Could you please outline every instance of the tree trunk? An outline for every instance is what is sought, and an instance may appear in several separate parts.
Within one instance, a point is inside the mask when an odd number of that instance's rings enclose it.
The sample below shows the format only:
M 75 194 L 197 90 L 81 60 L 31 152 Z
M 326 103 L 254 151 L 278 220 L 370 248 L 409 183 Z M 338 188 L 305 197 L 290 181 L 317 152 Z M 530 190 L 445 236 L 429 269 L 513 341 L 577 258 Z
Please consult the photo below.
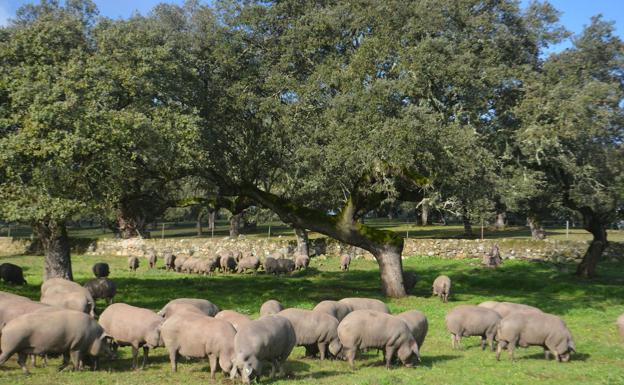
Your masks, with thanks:
M 505 226 L 506 216 L 506 212 L 502 211 L 503 212 L 498 212 L 496 215 L 495 228 L 498 230 L 504 230 Z
M 140 215 L 131 213 L 129 210 L 119 209 L 117 215 L 117 219 L 119 234 L 122 239 L 128 239 L 141 236 L 142 237 L 147 238 L 148 234 L 146 230 L 146 222 L 144 218 Z
M 210 231 L 213 232 L 214 232 L 215 228 L 215 223 L 216 211 L 210 211 L 208 215 L 208 226 Z
M 373 254 L 379 264 L 383 294 L 388 297 L 399 298 L 406 295 L 403 279 L 402 260 L 401 255 L 403 247 L 402 242 L 401 245 L 386 244 L 375 247 Z
M 421 225 L 423 226 L 427 226 L 428 224 L 429 208 L 428 204 L 423 202 L 423 203 L 421 206 Z
M 309 256 L 308 237 L 307 232 L 304 228 L 295 227 L 294 230 L 296 235 L 297 243 L 297 255 L 302 255 Z
M 242 212 L 237 214 L 233 214 L 230 219 L 229 236 L 234 238 L 239 237 L 241 224 L 243 214 Z
M 527 222 L 529 226 L 531 231 L 531 235 L 533 240 L 544 240 L 546 237 L 546 233 L 540 221 L 537 217 L 533 216 L 528 216 L 527 218 Z
M 465 215 L 462 215 L 462 219 L 464 228 L 464 236 L 469 237 L 473 237 L 472 225 L 470 219 L 467 214 L 463 214 Z
M 606 226 L 592 213 L 590 214 L 584 214 L 585 229 L 593 235 L 592 241 L 581 262 L 577 268 L 576 275 L 585 278 L 591 278 L 595 276 L 596 269 L 597 265 L 601 258 L 603 252 L 608 246 Z
M 73 280 L 70 253 L 70 247 L 65 224 L 64 222 L 59 222 L 51 221 L 43 221 L 35 223 L 34 229 L 42 244 L 45 255 L 44 281 L 53 278 L 61 278 Z
M 202 211 L 200 210 L 197 216 L 196 220 L 196 224 L 197 236 L 202 236 L 203 233 L 202 228 L 202 222 L 201 222 L 203 215 Z

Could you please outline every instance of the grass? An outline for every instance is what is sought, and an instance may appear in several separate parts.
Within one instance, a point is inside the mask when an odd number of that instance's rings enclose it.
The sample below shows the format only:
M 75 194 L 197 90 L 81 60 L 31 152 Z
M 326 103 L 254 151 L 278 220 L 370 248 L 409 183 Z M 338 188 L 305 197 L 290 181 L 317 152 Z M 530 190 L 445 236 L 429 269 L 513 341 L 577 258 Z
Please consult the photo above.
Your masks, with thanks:
M 547 264 L 522 261 L 508 261 L 498 270 L 482 269 L 476 260 L 458 260 L 412 257 L 404 260 L 404 267 L 420 276 L 414 294 L 402 299 L 385 300 L 394 313 L 414 308 L 425 312 L 430 321 L 430 330 L 422 349 L 422 364 L 414 368 L 396 367 L 390 370 L 384 369 L 380 356 L 373 351 L 359 356 L 356 362 L 357 369 L 352 372 L 346 362 L 303 359 L 303 349 L 297 347 L 286 362 L 287 377 L 274 380 L 265 377 L 263 382 L 273 384 L 454 384 L 524 384 L 536 382 L 543 384 L 624 384 L 624 342 L 619 338 L 614 324 L 616 317 L 624 311 L 624 263 L 603 263 L 599 268 L 600 278 L 590 281 L 579 281 L 558 267 Z M 308 270 L 289 277 L 271 277 L 263 275 L 221 275 L 206 277 L 146 269 L 144 265 L 135 273 L 126 272 L 126 258 L 76 256 L 72 259 L 76 281 L 83 282 L 91 277 L 90 268 L 95 261 L 105 261 L 111 265 L 112 276 L 119 288 L 116 300 L 156 310 L 175 297 L 200 297 L 209 299 L 224 309 L 233 309 L 256 317 L 262 302 L 273 297 L 288 307 L 312 308 L 319 300 L 353 296 L 380 297 L 378 267 L 373 261 L 353 260 L 351 272 L 339 272 L 337 259 L 314 260 Z M 569 364 L 543 360 L 542 348 L 518 349 L 516 363 L 510 362 L 507 354 L 497 363 L 493 353 L 479 350 L 479 338 L 463 339 L 464 350 L 453 351 L 444 324 L 444 315 L 457 304 L 477 303 L 492 299 L 526 303 L 563 317 L 574 335 L 578 351 Z M 134 372 L 130 368 L 130 351 L 125 347 L 118 361 L 103 364 L 105 370 L 57 373 L 58 359 L 52 359 L 49 368 L 35 368 L 30 376 L 24 376 L 13 358 L 0 368 L 0 384 L 14 385 L 29 384 L 203 384 L 210 382 L 207 361 L 182 361 L 178 373 L 171 373 L 166 349 L 152 351 L 149 368 Z M 0 289 L 38 299 L 43 263 L 41 256 L 14 256 L 0 259 L 24 266 L 29 286 L 17 287 L 0 284 Z M 452 278 L 454 291 L 447 305 L 430 296 L 430 283 L 438 274 L 447 274 Z M 216 383 L 233 383 L 218 374 Z M 105 303 L 98 302 L 99 311 Z
M 435 238 L 433 239 L 459 238 L 463 237 L 464 227 L 460 225 L 437 225 L 421 226 L 403 221 L 379 218 L 375 219 L 367 219 L 366 224 L 376 228 L 396 231 L 404 237 L 420 239 Z M 253 239 L 271 238 L 294 239 L 294 232 L 290 227 L 281 222 L 259 223 L 256 229 L 243 231 L 244 236 Z M 202 235 L 198 237 L 194 222 L 181 222 L 179 223 L 167 223 L 164 232 L 164 238 L 209 238 L 213 236 L 207 227 L 204 227 Z M 510 226 L 503 230 L 498 230 L 492 227 L 485 227 L 484 234 L 485 239 L 506 239 L 527 240 L 532 238 L 529 228 L 525 226 Z M 587 241 L 592 239 L 591 234 L 581 228 L 570 228 L 567 233 L 565 227 L 554 227 L 546 229 L 547 238 L 557 240 Z M 69 227 L 69 237 L 95 239 L 112 238 L 113 234 L 110 230 L 95 226 L 91 227 Z M 220 238 L 229 236 L 229 223 L 225 220 L 217 220 L 213 237 Z M 12 225 L 11 230 L 11 236 L 18 238 L 27 238 L 31 236 L 31 227 Z M 618 242 L 624 242 L 624 230 L 608 230 L 608 240 Z M 161 223 L 148 229 L 154 238 L 159 238 L 163 235 Z M 5 225 L 0 227 L 0 236 L 6 236 L 9 228 Z M 473 231 L 476 237 L 480 237 L 480 229 L 479 225 L 473 225 Z M 311 239 L 323 236 L 316 233 L 309 233 Z

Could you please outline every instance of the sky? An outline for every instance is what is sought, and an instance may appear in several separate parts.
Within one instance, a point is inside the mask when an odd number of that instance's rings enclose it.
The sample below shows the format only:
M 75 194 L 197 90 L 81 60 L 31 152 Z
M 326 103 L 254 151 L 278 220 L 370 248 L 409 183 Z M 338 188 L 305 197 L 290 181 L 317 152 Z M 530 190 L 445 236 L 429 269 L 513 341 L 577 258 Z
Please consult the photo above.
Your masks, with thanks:
M 589 23 L 591 16 L 601 13 L 605 19 L 615 21 L 617 35 L 624 39 L 624 0 L 550 0 L 551 5 L 562 12 L 560 21 L 566 28 L 576 34 L 580 33 L 585 25 Z M 124 18 L 129 16 L 134 12 L 145 14 L 157 4 L 163 2 L 181 4 L 184 0 L 95 0 L 101 15 L 113 18 Z M 15 11 L 22 5 L 34 0 L 0 0 L 0 26 L 6 25 L 7 21 L 15 15 Z M 549 51 L 556 52 L 571 46 L 570 42 L 565 42 L 555 47 L 551 47 Z M 526 6 L 530 0 L 521 0 L 521 5 Z

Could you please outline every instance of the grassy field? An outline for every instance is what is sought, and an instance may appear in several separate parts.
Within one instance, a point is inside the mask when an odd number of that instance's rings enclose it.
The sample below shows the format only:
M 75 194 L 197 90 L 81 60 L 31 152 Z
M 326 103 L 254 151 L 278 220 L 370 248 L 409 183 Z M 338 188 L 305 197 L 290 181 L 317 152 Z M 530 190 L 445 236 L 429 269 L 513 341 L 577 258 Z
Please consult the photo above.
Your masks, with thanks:
M 600 278 L 590 281 L 578 281 L 567 272 L 547 264 L 508 260 L 498 271 L 481 268 L 476 260 L 454 260 L 413 257 L 404 261 L 406 269 L 416 272 L 419 278 L 414 294 L 405 298 L 386 301 L 393 313 L 416 308 L 426 313 L 430 323 L 429 333 L 421 350 L 423 363 L 414 368 L 396 367 L 387 371 L 383 366 L 380 355 L 371 352 L 358 356 L 355 371 L 351 371 L 346 362 L 304 359 L 302 347 L 294 350 L 286 364 L 287 377 L 271 380 L 265 377 L 262 383 L 281 384 L 355 384 L 361 385 L 402 384 L 624 384 L 624 342 L 619 338 L 614 323 L 617 316 L 624 312 L 624 264 L 605 263 L 600 266 Z M 107 261 L 112 267 L 111 278 L 117 282 L 119 288 L 116 300 L 156 310 L 175 297 L 199 297 L 209 299 L 224 309 L 233 309 L 256 317 L 262 302 L 273 297 L 288 307 L 312 308 L 320 300 L 353 296 L 380 297 L 377 265 L 372 261 L 355 260 L 349 273 L 339 272 L 337 259 L 313 260 L 309 270 L 286 277 L 271 277 L 263 275 L 221 275 L 206 277 L 166 272 L 161 269 L 148 271 L 143 265 L 137 273 L 126 272 L 126 258 L 75 256 L 72 261 L 76 280 L 83 282 L 91 277 L 90 268 L 95 261 Z M 569 364 L 543 360 L 542 348 L 519 349 L 514 364 L 505 353 L 501 362 L 496 362 L 493 352 L 480 351 L 478 338 L 464 339 L 464 350 L 453 351 L 444 324 L 444 315 L 457 304 L 473 304 L 492 299 L 528 303 L 563 317 L 574 335 L 578 351 Z M 97 372 L 56 372 L 60 359 L 52 359 L 50 367 L 33 369 L 31 376 L 24 376 L 13 358 L 0 369 L 0 384 L 130 384 L 203 384 L 210 382 L 207 361 L 181 361 L 178 373 L 171 373 L 165 348 L 152 352 L 149 368 L 133 372 L 130 368 L 130 351 L 126 347 L 118 360 L 103 365 L 104 370 Z M 0 284 L 0 289 L 38 298 L 43 260 L 34 256 L 14 256 L 0 259 L 24 266 L 29 285 L 22 288 Z M 453 280 L 454 292 L 448 305 L 430 296 L 430 283 L 438 274 L 448 274 Z M 216 383 L 233 383 L 218 373 Z M 98 302 L 98 311 L 102 310 L 104 302 Z
M 431 238 L 435 239 L 456 238 L 463 238 L 464 229 L 462 225 L 437 225 L 421 226 L 403 221 L 382 219 L 368 219 L 366 224 L 377 228 L 396 231 L 404 237 L 423 239 Z M 243 236 L 254 239 L 283 237 L 282 238 L 294 239 L 294 231 L 288 226 L 278 221 L 274 222 L 259 224 L 256 229 L 243 231 Z M 484 233 L 485 239 L 531 239 L 531 234 L 529 228 L 525 226 L 510 226 L 501 231 L 491 227 L 486 227 Z M 591 240 L 591 234 L 581 228 L 570 228 L 567 233 L 565 227 L 550 227 L 546 229 L 547 237 L 551 239 L 562 240 Z M 189 222 L 181 222 L 179 223 L 166 223 L 164 231 L 164 238 L 198 238 L 195 223 Z M 114 234 L 108 229 L 103 229 L 99 227 L 69 227 L 69 237 L 98 239 L 102 238 L 112 238 Z M 229 237 L 229 223 L 225 220 L 217 220 L 215 228 L 214 237 Z M 19 238 L 28 238 L 31 234 L 31 227 L 12 225 L 11 230 L 11 236 Z M 624 230 L 612 230 L 607 231 L 609 241 L 624 242 Z M 160 238 L 163 234 L 161 224 L 149 229 L 152 238 Z M 199 238 L 209 238 L 214 235 L 205 226 L 203 232 Z M 0 226 L 0 236 L 6 236 L 8 232 L 8 226 Z M 474 237 L 480 237 L 480 227 L 476 225 L 473 227 Z M 315 233 L 309 233 L 311 239 L 323 236 Z

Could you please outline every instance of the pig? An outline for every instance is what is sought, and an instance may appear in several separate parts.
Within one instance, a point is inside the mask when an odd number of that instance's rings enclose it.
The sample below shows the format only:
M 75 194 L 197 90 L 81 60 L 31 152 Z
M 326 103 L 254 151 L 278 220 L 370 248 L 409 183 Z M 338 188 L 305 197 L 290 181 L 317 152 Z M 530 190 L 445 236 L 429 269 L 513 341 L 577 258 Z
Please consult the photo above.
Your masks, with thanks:
M 116 294 L 116 284 L 111 280 L 107 278 L 95 278 L 97 279 L 92 279 L 86 282 L 84 286 L 89 292 L 94 299 L 102 298 L 106 299 L 106 300 L 109 305 L 113 303 L 113 298 Z
M 232 255 L 235 259 L 237 263 L 238 262 L 243 258 L 243 253 L 240 251 L 236 251 L 232 253 Z
M 412 293 L 414 287 L 417 282 L 417 277 L 415 273 L 411 272 L 404 272 L 403 275 L 403 279 L 405 290 L 408 294 Z
M 175 257 L 174 263 L 175 271 L 177 272 L 181 272 L 182 270 L 182 268 L 185 262 L 188 257 L 187 256 L 179 255 Z
M 12 299 L 8 298 L 6 299 L 0 299 L 0 330 L 7 323 L 13 319 L 24 314 L 30 313 L 45 308 L 49 308 L 49 305 L 34 301 L 21 299 Z
M 210 377 L 214 380 L 217 362 L 225 374 L 231 371 L 234 354 L 234 343 L 237 332 L 229 322 L 195 313 L 182 311 L 166 319 L 161 328 L 161 336 L 168 351 L 173 372 L 177 372 L 177 360 L 179 356 L 202 358 L 208 357 L 210 365 Z
M 410 311 L 406 311 L 396 315 L 396 316 L 404 321 L 408 326 L 418 345 L 419 349 L 422 349 L 423 344 L 428 331 L 428 321 L 425 315 L 421 312 L 417 310 L 412 310 Z
M 207 265 L 207 272 L 209 275 L 213 273 L 215 270 L 220 268 L 220 256 L 217 255 L 209 259 Z
M 219 308 L 211 302 L 207 300 L 202 299 L 186 298 L 179 298 L 169 301 L 157 314 L 165 318 L 169 317 L 178 311 L 178 310 L 190 307 L 194 308 L 198 310 L 202 313 L 209 316 L 213 317 L 219 312 Z
M 481 336 L 481 348 L 485 350 L 485 342 L 487 341 L 492 351 L 494 350 L 493 343 L 497 328 L 501 320 L 500 315 L 493 310 L 487 308 L 474 305 L 459 305 L 450 311 L 445 318 L 447 330 L 451 333 L 452 348 L 461 348 L 460 343 L 461 337 L 472 336 Z
M 308 267 L 310 262 L 310 257 L 304 254 L 300 254 L 296 256 L 295 261 L 295 270 L 299 270 L 304 269 Z
M 284 317 L 277 315 L 267 315 L 244 325 L 239 329 L 234 339 L 235 358 L 234 365 L 230 374 L 233 379 L 240 373 L 244 384 L 249 384 L 253 378 L 260 378 L 264 364 L 268 363 L 272 366 L 271 377 L 274 377 L 276 370 L 282 375 L 282 365 L 290 354 L 296 343 L 296 336 L 295 331 L 290 321 Z
M 356 310 L 348 314 L 340 323 L 337 330 L 340 341 L 343 346 L 343 353 L 353 370 L 355 367 L 354 362 L 357 350 L 372 348 L 384 349 L 385 362 L 386 368 L 390 367 L 395 354 L 405 366 L 410 367 L 414 359 L 420 362 L 419 348 L 407 324 L 400 318 L 382 312 L 367 310 Z
M 560 318 L 551 314 L 540 312 L 515 312 L 510 314 L 501 320 L 497 330 L 496 337 L 499 344 L 497 350 L 496 357 L 499 361 L 502 349 L 508 348 L 512 362 L 514 359 L 514 350 L 517 344 L 522 347 L 535 346 L 539 346 L 543 347 L 546 359 L 550 358 L 551 352 L 559 362 L 566 362 L 570 360 L 571 352 L 576 352 L 575 344 L 572 336 L 564 321 Z
M 308 310 L 291 308 L 280 311 L 277 315 L 287 318 L 291 323 L 295 331 L 297 346 L 304 346 L 306 349 L 306 355 L 314 355 L 318 349 L 321 361 L 325 359 L 328 349 L 333 356 L 337 356 L 341 350 L 342 346 L 338 337 L 337 330 L 339 323 L 337 319 L 325 313 Z
M 174 270 L 175 270 L 175 264 L 176 256 L 170 251 L 166 251 L 164 255 L 165 265 L 167 271 Z
M 238 331 L 240 327 L 246 323 L 251 321 L 251 318 L 246 315 L 237 312 L 232 310 L 223 310 L 218 313 L 215 316 L 216 319 L 221 319 L 230 323 L 231 323 L 234 328 Z
M 84 312 L 95 318 L 95 302 L 89 290 L 74 282 L 60 278 L 53 278 L 45 281 L 41 286 L 41 302 L 51 305 Z
M 264 269 L 267 274 L 278 274 L 279 272 L 279 268 L 278 264 L 277 259 L 276 259 L 272 257 L 266 257 L 264 263 Z
M 164 319 L 151 310 L 133 306 L 123 303 L 109 305 L 100 316 L 98 321 L 104 330 L 113 340 L 116 345 L 121 346 L 132 346 L 132 369 L 138 368 L 138 358 L 139 348 L 143 347 L 143 357 L 141 368 L 145 367 L 149 353 L 149 349 L 153 349 L 157 347 L 163 347 L 164 345 L 160 335 L 161 331 L 161 325 Z
M 188 257 L 184 262 L 181 269 L 182 272 L 190 273 L 194 271 L 193 270 L 195 266 L 199 261 L 199 259 L 195 257 Z
M 110 273 L 109 265 L 106 263 L 102 262 L 98 262 L 93 265 L 92 269 L 93 273 L 96 278 L 108 277 Z
M 624 338 L 624 313 L 617 318 L 617 319 L 616 323 L 618 327 L 619 331 L 621 337 Z
M 339 302 L 347 306 L 351 311 L 367 309 L 389 314 L 391 313 L 387 305 L 381 301 L 376 299 L 364 298 L 342 298 Z
M 11 293 L 2 291 L 0 291 L 0 301 L 7 300 L 23 300 L 30 301 L 30 298 L 29 298 Z
M 239 260 L 236 269 L 237 273 L 243 273 L 247 270 L 251 270 L 255 273 L 259 267 L 260 265 L 260 260 L 255 256 L 248 256 L 250 257 L 246 257 Z
M 0 277 L 4 282 L 12 284 L 23 285 L 27 284 L 26 280 L 25 280 L 23 275 L 23 271 L 21 267 L 14 264 L 8 263 L 0 264 Z
M 235 271 L 237 267 L 237 263 L 235 258 L 231 255 L 228 254 L 220 257 L 220 265 L 221 271 L 222 273 L 233 272 Z
M 348 271 L 351 260 L 351 256 L 348 254 L 343 254 L 340 259 L 340 267 L 342 271 Z
M 283 307 L 281 303 L 275 300 L 268 300 L 261 305 L 260 312 L 260 316 L 270 315 L 272 314 L 276 314 L 283 310 Z
M 286 274 L 291 273 L 294 271 L 295 267 L 295 262 L 291 259 L 283 258 L 279 258 L 281 259 L 277 259 L 278 274 L 279 273 Z
M 155 251 L 156 250 L 150 250 L 147 256 L 148 264 L 150 269 L 151 269 L 155 268 L 157 260 L 157 255 Z
M 479 306 L 489 308 L 495 311 L 500 314 L 502 318 L 503 318 L 514 312 L 535 312 L 542 313 L 542 311 L 535 307 L 527 305 L 509 302 L 486 301 L 479 304 Z
M 44 312 L 38 311 L 22 315 L 8 322 L 2 330 L 2 338 L 0 344 L 0 365 L 6 362 L 13 354 L 18 353 L 18 362 L 24 373 L 28 373 L 25 363 L 28 354 L 64 354 L 64 360 L 61 369 L 66 367 L 70 357 L 74 369 L 81 370 L 84 359 L 88 356 L 94 357 L 94 369 L 98 364 L 98 357 L 104 355 L 112 356 L 109 346 L 110 337 L 106 335 L 103 329 L 94 319 L 83 313 L 71 310 L 58 309 Z
M 437 277 L 434 281 L 432 286 L 433 290 L 433 295 L 437 295 L 444 303 L 448 302 L 448 298 L 451 292 L 451 280 L 447 275 L 442 275 Z
M 133 256 L 128 258 L 128 266 L 129 270 L 134 272 L 138 269 L 139 265 L 139 259 L 135 256 Z
M 318 303 L 313 309 L 313 311 L 322 312 L 330 315 L 337 319 L 340 322 L 348 314 L 353 310 L 347 305 L 338 301 L 329 300 L 325 300 Z

